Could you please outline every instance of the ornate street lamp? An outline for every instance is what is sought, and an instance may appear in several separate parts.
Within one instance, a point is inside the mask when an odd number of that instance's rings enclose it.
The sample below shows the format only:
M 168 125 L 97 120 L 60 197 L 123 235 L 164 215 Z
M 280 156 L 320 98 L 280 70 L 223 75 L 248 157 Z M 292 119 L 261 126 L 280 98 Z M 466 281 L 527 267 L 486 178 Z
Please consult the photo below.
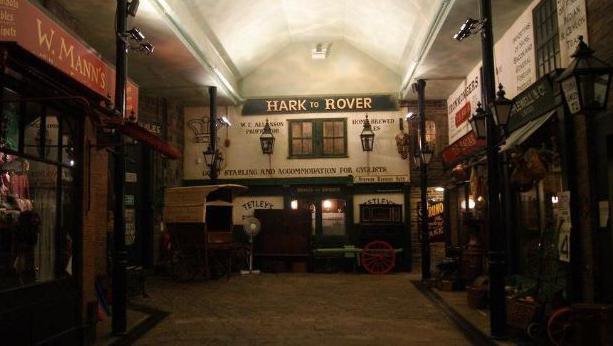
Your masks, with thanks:
M 267 118 L 266 118 L 266 122 L 262 133 L 260 137 L 260 142 L 263 155 L 264 154 L 271 155 L 273 152 L 275 139 L 272 133 L 272 131 Z
M 486 138 L 486 121 L 487 115 L 485 111 L 482 107 L 481 101 L 477 103 L 477 108 L 475 112 L 469 121 L 471 126 L 472 130 L 477 138 L 480 139 Z
M 505 131 L 510 117 L 511 112 L 514 102 L 505 97 L 506 92 L 505 92 L 502 84 L 499 84 L 498 88 L 497 97 L 492 105 L 490 105 L 490 108 L 495 124 L 500 127 Z
M 609 90 L 613 68 L 605 62 L 593 56 L 594 51 L 583 41 L 583 36 L 579 36 L 579 43 L 576 50 L 572 56 L 574 58 L 569 65 L 556 80 L 561 83 L 562 90 L 571 114 L 576 114 L 583 111 L 600 111 L 606 108 L 608 92 Z
M 415 152 L 413 158 L 415 166 L 416 169 L 420 169 L 422 162 L 422 158 L 420 153 L 419 150 L 415 150 Z
M 432 159 L 433 155 L 433 151 L 430 147 L 430 145 L 426 144 L 421 150 L 421 155 L 422 163 L 426 165 L 429 165 Z
M 368 115 L 366 115 L 366 117 L 360 137 L 363 151 L 368 152 L 372 151 L 373 150 L 374 142 L 374 137 L 375 135 L 373 131 L 370 123 L 368 119 Z
M 202 153 L 204 154 L 205 164 L 208 168 L 208 172 L 205 173 L 213 180 L 216 179 L 219 171 L 220 171 L 223 158 L 221 154 L 218 150 L 213 150 L 210 144 L 206 151 Z

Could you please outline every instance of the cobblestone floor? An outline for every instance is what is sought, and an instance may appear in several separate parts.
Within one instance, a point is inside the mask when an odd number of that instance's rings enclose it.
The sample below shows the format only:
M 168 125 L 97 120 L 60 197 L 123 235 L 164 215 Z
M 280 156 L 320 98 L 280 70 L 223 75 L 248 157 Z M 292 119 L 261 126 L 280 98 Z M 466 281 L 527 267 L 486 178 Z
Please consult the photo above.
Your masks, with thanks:
M 401 274 L 380 276 L 347 274 L 262 274 L 257 276 L 234 276 L 228 281 L 223 279 L 205 282 L 179 283 L 163 278 L 148 280 L 147 287 L 150 298 L 139 298 L 135 302 L 172 312 L 169 316 L 135 343 L 139 345 L 431 345 L 470 345 L 461 332 L 426 298 L 410 283 L 411 275 Z

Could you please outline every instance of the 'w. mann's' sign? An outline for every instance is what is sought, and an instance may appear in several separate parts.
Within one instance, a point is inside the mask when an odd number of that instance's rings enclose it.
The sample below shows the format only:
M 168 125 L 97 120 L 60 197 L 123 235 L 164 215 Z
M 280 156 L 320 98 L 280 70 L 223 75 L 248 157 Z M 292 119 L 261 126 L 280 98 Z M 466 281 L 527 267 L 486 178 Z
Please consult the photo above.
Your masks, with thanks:
M 375 95 L 365 96 L 328 96 L 306 97 L 271 98 L 257 99 L 248 99 L 243 107 L 242 115 L 292 114 L 301 113 L 354 112 L 383 111 L 398 111 L 398 105 L 395 99 L 390 95 Z

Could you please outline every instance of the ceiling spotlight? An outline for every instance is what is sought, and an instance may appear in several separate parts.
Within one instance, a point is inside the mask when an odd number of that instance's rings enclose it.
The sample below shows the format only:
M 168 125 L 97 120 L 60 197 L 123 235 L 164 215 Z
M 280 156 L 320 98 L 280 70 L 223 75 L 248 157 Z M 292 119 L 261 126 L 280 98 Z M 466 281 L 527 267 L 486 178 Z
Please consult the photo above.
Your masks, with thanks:
M 145 36 L 142 32 L 138 27 L 135 27 L 127 31 L 131 39 L 135 40 L 137 42 L 141 42 L 145 40 Z
M 467 18 L 465 22 L 462 25 L 459 30 L 453 37 L 455 40 L 460 41 L 468 37 L 472 34 L 480 30 L 482 26 L 482 21 L 476 20 L 471 18 Z
M 140 4 L 140 0 L 133 0 L 128 3 L 128 5 L 127 12 L 130 16 L 135 17 L 138 10 L 139 4 Z
M 231 126 L 231 122 L 229 120 L 227 116 L 223 115 L 222 116 L 217 118 L 219 125 L 229 127 Z
M 318 43 L 315 48 L 312 49 L 312 59 L 315 60 L 321 60 L 326 59 L 326 58 L 328 54 L 329 45 L 325 46 L 324 44 L 320 43 Z
M 153 54 L 155 47 L 149 42 L 143 42 L 145 43 L 141 43 L 140 46 L 139 50 L 147 55 L 149 55 Z

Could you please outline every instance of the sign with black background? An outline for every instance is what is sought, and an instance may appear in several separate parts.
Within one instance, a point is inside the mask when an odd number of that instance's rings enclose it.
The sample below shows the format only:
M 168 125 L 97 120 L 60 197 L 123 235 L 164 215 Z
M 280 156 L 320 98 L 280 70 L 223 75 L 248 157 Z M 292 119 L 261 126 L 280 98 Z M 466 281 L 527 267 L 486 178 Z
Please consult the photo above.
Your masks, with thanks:
M 292 114 L 307 113 L 360 112 L 383 111 L 398 111 L 398 104 L 395 98 L 391 95 L 361 95 L 359 96 L 326 96 L 304 97 L 267 98 L 259 99 L 248 99 L 243 106 L 242 115 Z
M 531 86 L 522 92 L 513 99 L 514 103 L 515 103 L 512 109 L 508 125 L 508 130 L 511 132 L 517 129 L 525 124 L 529 121 L 534 119 L 544 114 L 557 106 L 552 83 L 551 77 L 545 76 Z

